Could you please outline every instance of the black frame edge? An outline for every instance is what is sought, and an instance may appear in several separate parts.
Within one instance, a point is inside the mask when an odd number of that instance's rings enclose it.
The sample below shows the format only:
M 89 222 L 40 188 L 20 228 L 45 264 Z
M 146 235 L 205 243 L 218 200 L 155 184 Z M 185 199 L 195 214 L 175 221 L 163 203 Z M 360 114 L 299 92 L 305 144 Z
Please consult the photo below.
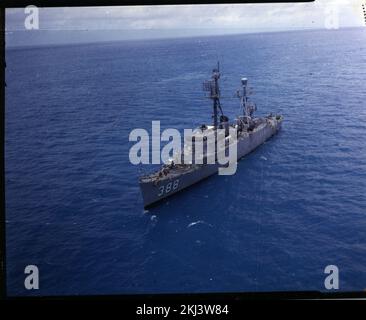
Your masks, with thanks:
M 5 8 L 1 7 L 0 10 L 0 101 L 0 155 L 1 153 L 0 160 L 0 195 L 1 199 L 0 220 L 1 225 L 0 227 L 1 241 L 0 239 L 1 246 L 0 250 L 1 256 L 1 262 L 0 269 L 1 267 L 0 284 L 0 297 L 6 297 L 6 240 L 5 229 L 6 229 L 5 212 L 5 155 L 4 157 L 5 152 L 4 148 L 5 144 L 5 88 L 5 69 L 6 65 L 5 58 Z

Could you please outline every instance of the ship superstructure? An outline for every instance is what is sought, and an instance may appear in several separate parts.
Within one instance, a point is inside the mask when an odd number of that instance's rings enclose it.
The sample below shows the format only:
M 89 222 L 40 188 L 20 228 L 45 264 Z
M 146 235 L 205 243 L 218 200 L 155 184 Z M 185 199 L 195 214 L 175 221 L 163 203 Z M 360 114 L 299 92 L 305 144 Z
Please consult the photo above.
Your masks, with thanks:
M 217 162 L 217 132 L 221 129 L 225 129 L 225 148 L 235 141 L 237 150 L 237 159 L 241 158 L 249 153 L 275 134 L 281 127 L 283 119 L 282 115 L 273 115 L 271 114 L 266 117 L 254 117 L 254 113 L 257 109 L 255 104 L 250 100 L 249 95 L 248 78 L 241 78 L 241 90 L 237 90 L 237 96 L 240 100 L 242 115 L 238 116 L 231 124 L 228 117 L 224 115 L 220 101 L 220 90 L 219 85 L 220 73 L 219 64 L 213 69 L 211 79 L 203 83 L 203 90 L 208 93 L 208 97 L 213 101 L 213 123 L 209 125 L 204 124 L 194 130 L 190 141 L 185 141 L 182 152 L 175 154 L 169 164 L 165 164 L 157 171 L 151 174 L 146 175 L 139 177 L 139 182 L 143 198 L 145 208 L 166 198 L 216 173 L 222 165 Z M 215 144 L 214 151 L 210 153 L 207 147 L 203 144 L 203 156 L 202 161 L 195 161 L 196 145 L 196 141 L 207 141 L 209 137 L 213 137 Z M 235 138 L 231 133 L 235 129 Z

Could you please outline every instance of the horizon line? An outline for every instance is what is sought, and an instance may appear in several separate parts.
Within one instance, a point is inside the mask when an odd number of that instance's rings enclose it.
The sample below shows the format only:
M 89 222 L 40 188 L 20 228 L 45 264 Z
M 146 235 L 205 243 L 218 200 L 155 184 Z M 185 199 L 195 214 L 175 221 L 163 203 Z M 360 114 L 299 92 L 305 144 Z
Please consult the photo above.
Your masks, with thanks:
M 281 29 L 271 30 L 257 30 L 218 34 L 184 35 L 146 38 L 126 39 L 104 40 L 90 41 L 70 42 L 34 44 L 16 45 L 8 45 L 5 43 L 5 49 L 16 49 L 39 48 L 51 47 L 66 46 L 88 45 L 93 44 L 113 43 L 124 42 L 160 41 L 167 40 L 192 39 L 201 38 L 221 37 L 230 36 L 244 35 L 267 34 L 277 33 L 294 32 L 323 31 L 335 32 L 340 30 L 351 29 L 361 29 L 366 27 L 366 26 L 345 26 L 337 29 L 315 28 L 310 27 L 308 28 Z M 53 32 L 87 32 L 121 31 L 161 31 L 165 29 L 127 29 L 91 29 L 70 30 L 39 29 L 37 30 L 23 30 L 5 31 L 5 35 L 10 33 L 27 32 L 42 32 L 46 31 Z M 200 28 L 187 28 L 183 29 L 170 29 L 165 31 L 173 30 L 178 31 L 191 30 L 195 30 Z

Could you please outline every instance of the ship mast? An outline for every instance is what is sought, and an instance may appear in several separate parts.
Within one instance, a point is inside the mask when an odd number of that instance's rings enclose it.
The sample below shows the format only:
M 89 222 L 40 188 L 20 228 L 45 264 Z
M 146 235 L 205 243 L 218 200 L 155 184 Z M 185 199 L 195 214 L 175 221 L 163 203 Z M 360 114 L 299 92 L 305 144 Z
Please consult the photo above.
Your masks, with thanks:
M 217 67 L 213 69 L 212 76 L 211 80 L 205 81 L 203 84 L 203 90 L 209 92 L 209 98 L 213 100 L 213 125 L 215 130 L 217 129 L 218 125 L 218 110 L 219 108 L 222 114 L 222 111 L 220 101 L 220 91 L 218 81 L 220 77 L 219 64 L 219 62 L 217 62 Z
M 248 82 L 247 78 L 243 78 L 241 79 L 242 89 L 242 94 L 238 89 L 237 93 L 237 97 L 240 98 L 240 102 L 241 106 L 243 109 L 244 116 L 251 118 L 253 115 L 254 111 L 256 111 L 256 106 L 249 99 L 250 90 L 249 90 L 248 86 Z

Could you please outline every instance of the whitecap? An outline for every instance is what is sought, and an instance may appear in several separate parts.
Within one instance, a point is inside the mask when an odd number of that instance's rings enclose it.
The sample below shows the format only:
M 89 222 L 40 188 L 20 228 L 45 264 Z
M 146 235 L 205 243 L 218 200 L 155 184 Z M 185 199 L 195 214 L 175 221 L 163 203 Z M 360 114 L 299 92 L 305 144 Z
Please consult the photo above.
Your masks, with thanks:
M 199 220 L 194 222 L 193 222 L 189 224 L 188 224 L 187 228 L 189 228 L 195 225 L 200 224 L 204 224 L 209 226 L 212 227 L 212 225 L 205 222 L 206 221 Z

